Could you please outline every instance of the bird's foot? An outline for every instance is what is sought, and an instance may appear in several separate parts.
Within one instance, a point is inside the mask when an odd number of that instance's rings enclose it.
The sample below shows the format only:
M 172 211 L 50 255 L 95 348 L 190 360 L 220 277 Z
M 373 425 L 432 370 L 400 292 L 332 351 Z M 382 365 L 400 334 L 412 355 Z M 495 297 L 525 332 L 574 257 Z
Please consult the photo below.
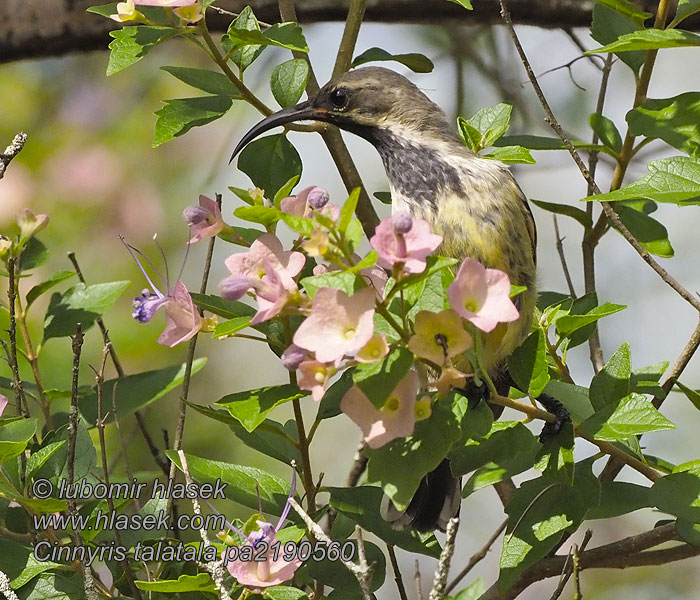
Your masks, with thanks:
M 561 430 L 565 423 L 571 422 L 571 417 L 569 411 L 565 408 L 563 404 L 551 396 L 547 394 L 542 393 L 537 399 L 547 411 L 556 417 L 555 422 L 546 422 L 540 434 L 539 439 L 541 443 L 556 436 Z

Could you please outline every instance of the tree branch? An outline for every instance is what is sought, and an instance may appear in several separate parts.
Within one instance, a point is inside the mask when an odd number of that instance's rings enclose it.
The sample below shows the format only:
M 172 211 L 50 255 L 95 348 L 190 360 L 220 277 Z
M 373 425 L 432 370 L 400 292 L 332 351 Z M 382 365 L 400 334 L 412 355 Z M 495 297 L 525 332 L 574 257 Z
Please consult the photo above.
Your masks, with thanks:
M 11 143 L 0 156 L 0 179 L 3 178 L 6 168 L 15 157 L 23 148 L 27 140 L 27 133 L 21 132 L 16 135 Z

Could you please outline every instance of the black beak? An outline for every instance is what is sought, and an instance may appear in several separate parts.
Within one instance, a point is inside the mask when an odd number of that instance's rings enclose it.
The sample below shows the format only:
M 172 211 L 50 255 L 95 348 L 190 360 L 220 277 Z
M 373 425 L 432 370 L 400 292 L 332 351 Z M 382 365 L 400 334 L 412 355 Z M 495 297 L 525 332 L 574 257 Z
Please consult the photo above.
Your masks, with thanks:
M 286 108 L 275 113 L 267 117 L 258 123 L 247 132 L 239 142 L 232 154 L 230 163 L 240 151 L 251 141 L 263 133 L 278 126 L 284 125 L 293 122 L 307 120 L 325 120 L 326 114 L 326 110 L 314 108 L 308 100 L 292 107 Z

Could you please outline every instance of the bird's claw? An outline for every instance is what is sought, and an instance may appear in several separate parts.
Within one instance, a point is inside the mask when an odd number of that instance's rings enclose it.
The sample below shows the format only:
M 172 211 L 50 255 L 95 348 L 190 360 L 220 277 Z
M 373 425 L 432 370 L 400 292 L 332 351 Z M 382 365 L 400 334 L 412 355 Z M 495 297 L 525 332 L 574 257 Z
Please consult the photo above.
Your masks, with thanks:
M 571 422 L 571 417 L 569 411 L 565 408 L 563 404 L 551 396 L 543 393 L 537 399 L 547 411 L 556 417 L 555 421 L 545 423 L 539 437 L 540 442 L 543 443 L 549 439 L 556 436 L 567 422 Z

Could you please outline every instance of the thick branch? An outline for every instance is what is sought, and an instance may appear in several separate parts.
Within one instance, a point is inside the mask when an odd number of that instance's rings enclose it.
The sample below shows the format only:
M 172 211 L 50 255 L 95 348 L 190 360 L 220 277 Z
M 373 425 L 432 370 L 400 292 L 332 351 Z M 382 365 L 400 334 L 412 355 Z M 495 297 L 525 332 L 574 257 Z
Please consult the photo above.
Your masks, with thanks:
M 59 56 L 67 53 L 104 49 L 110 41 L 108 30 L 119 26 L 110 20 L 85 12 L 86 8 L 97 3 L 93 0 L 4 0 L 0 5 L 0 63 L 35 57 Z M 494 24 L 500 22 L 498 4 L 493 0 L 482 0 L 476 3 L 475 11 L 466 11 L 457 4 L 443 0 L 383 0 L 368 3 L 365 21 L 417 23 L 459 23 L 471 25 Z M 510 4 L 513 22 L 551 28 L 570 27 L 589 27 L 593 2 L 577 0 L 512 0 Z M 351 0 L 305 0 L 299 3 L 299 18 L 302 23 L 345 21 Z M 239 12 L 246 4 L 250 4 L 261 21 L 273 23 L 278 21 L 278 0 L 219 0 L 217 6 L 232 12 Z M 230 16 L 213 11 L 208 20 L 213 31 L 223 31 L 231 20 Z M 683 28 L 696 29 L 700 27 L 700 14 L 683 21 Z M 655 0 L 637 0 L 637 4 L 649 11 L 654 11 Z

